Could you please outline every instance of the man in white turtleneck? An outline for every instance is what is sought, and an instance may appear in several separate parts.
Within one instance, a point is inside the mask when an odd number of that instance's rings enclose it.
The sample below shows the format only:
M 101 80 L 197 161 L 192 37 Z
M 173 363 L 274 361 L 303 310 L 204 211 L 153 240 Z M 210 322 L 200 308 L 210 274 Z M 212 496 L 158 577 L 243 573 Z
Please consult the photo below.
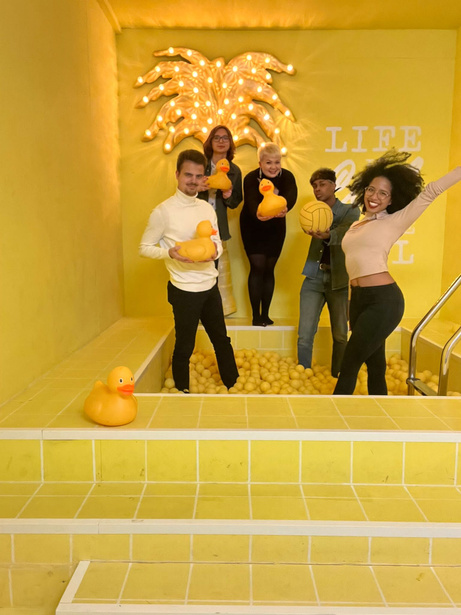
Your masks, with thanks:
M 202 189 L 206 163 L 205 156 L 196 150 L 185 150 L 178 156 L 176 175 L 178 187 L 174 195 L 156 207 L 151 214 L 140 244 L 140 254 L 146 257 L 164 260 L 170 276 L 168 284 L 168 300 L 173 309 L 176 338 L 172 361 L 173 378 L 176 386 L 180 391 L 189 392 L 189 361 L 194 348 L 197 329 L 200 319 L 214 347 L 221 377 L 225 385 L 229 388 L 235 384 L 238 374 L 230 339 L 227 335 L 221 299 L 217 284 L 218 272 L 213 262 L 222 254 L 222 247 L 218 232 L 212 237 L 216 247 L 216 254 L 208 261 L 196 262 L 180 255 L 177 243 L 195 238 L 197 223 L 209 219 L 214 229 L 218 231 L 216 212 L 208 202 L 196 198 L 198 191 Z

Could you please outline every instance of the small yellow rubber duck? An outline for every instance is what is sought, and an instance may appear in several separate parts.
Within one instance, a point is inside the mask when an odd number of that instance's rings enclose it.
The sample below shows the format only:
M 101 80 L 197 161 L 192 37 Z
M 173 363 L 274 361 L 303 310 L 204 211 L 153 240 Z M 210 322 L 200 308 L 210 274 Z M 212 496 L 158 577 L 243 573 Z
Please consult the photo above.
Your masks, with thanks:
M 213 257 L 216 253 L 216 244 L 211 240 L 211 236 L 217 234 L 217 232 L 212 226 L 211 222 L 208 220 L 203 220 L 196 227 L 197 238 L 182 242 L 176 242 L 180 247 L 179 254 L 195 262 L 207 261 Z
M 273 217 L 282 212 L 287 207 L 287 202 L 284 197 L 274 194 L 274 185 L 269 179 L 262 179 L 259 185 L 259 190 L 262 195 L 263 193 L 263 199 L 259 205 L 257 210 L 257 214 L 263 217 Z
M 208 178 L 208 184 L 210 188 L 219 189 L 223 191 L 229 190 L 232 186 L 231 180 L 228 178 L 227 174 L 230 169 L 230 165 L 228 159 L 220 159 L 216 164 L 216 169 L 215 173 Z
M 127 424 L 133 421 L 137 414 L 137 399 L 133 396 L 134 386 L 134 378 L 130 369 L 126 367 L 120 366 L 113 369 L 110 373 L 108 377 L 107 385 L 99 381 L 96 382 L 93 389 L 85 400 L 84 407 L 84 412 L 96 423 L 107 426 L 118 426 Z

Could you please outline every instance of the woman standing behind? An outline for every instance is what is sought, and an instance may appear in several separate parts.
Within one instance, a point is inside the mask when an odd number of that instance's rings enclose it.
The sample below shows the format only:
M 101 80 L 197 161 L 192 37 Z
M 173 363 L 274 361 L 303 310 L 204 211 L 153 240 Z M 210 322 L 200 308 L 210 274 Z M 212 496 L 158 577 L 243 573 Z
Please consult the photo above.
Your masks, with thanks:
M 246 175 L 244 182 L 244 203 L 240 217 L 240 227 L 244 248 L 250 263 L 250 272 L 248 280 L 249 296 L 253 315 L 252 324 L 256 326 L 266 326 L 274 323 L 269 316 L 269 310 L 275 286 L 274 269 L 282 249 L 286 233 L 286 223 L 285 216 L 295 205 L 297 197 L 297 188 L 295 178 L 291 172 L 281 168 L 281 150 L 274 142 L 258 148 L 259 167 Z M 259 191 L 259 184 L 262 179 L 269 179 L 275 186 L 274 193 L 284 197 L 288 203 L 285 210 L 273 218 L 260 218 L 257 213 L 258 206 L 264 197 Z
M 205 172 L 206 177 L 212 175 L 215 171 L 215 166 L 218 161 L 226 157 L 230 164 L 230 169 L 227 175 L 232 183 L 232 187 L 226 191 L 211 189 L 205 190 L 198 193 L 198 198 L 208 201 L 215 209 L 217 216 L 220 236 L 222 241 L 228 241 L 231 237 L 229 231 L 227 213 L 227 209 L 236 209 L 242 200 L 242 178 L 240 168 L 232 162 L 235 152 L 235 145 L 230 131 L 226 126 L 218 125 L 212 129 L 207 139 L 203 145 L 204 153 L 207 159 L 207 166 Z
M 207 162 L 205 173 L 208 177 L 216 171 L 216 163 L 223 158 L 228 158 L 230 169 L 227 174 L 232 184 L 230 190 L 224 191 L 209 188 L 205 182 L 206 189 L 198 193 L 198 198 L 208 201 L 216 211 L 219 231 L 223 247 L 223 253 L 220 259 L 215 262 L 224 285 L 220 288 L 223 300 L 223 305 L 225 316 L 236 311 L 235 300 L 233 296 L 228 253 L 226 243 L 230 238 L 227 209 L 236 209 L 242 200 L 242 175 L 239 167 L 232 162 L 235 152 L 235 145 L 230 131 L 225 125 L 218 125 L 212 129 L 203 147 Z
M 411 154 L 392 150 L 370 164 L 360 173 L 354 176 L 350 189 L 356 198 L 355 205 L 363 205 L 365 217 L 352 225 L 343 238 L 342 244 L 351 285 L 350 324 L 352 333 L 345 350 L 338 380 L 334 394 L 353 394 L 359 370 L 364 362 L 368 368 L 368 393 L 375 395 L 387 395 L 386 374 L 385 340 L 399 324 L 404 312 L 404 299 L 401 291 L 388 271 L 388 255 L 391 248 L 399 238 L 440 194 L 461 180 L 461 166 L 457 168 L 438 180 L 430 183 L 422 191 L 423 181 L 419 170 L 406 163 Z

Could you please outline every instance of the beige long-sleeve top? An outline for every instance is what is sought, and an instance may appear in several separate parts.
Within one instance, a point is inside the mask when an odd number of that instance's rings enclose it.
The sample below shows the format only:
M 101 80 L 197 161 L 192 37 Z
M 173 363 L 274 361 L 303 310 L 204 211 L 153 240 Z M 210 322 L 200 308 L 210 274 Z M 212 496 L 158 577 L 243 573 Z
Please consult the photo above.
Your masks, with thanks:
M 342 246 L 346 259 L 346 268 L 350 279 L 388 271 L 388 255 L 391 248 L 399 238 L 417 219 L 434 200 L 438 196 L 461 180 L 461 167 L 457 167 L 446 175 L 436 181 L 429 183 L 421 193 L 403 209 L 391 214 L 384 210 L 376 214 L 367 213 L 363 219 L 351 225 L 343 239 Z

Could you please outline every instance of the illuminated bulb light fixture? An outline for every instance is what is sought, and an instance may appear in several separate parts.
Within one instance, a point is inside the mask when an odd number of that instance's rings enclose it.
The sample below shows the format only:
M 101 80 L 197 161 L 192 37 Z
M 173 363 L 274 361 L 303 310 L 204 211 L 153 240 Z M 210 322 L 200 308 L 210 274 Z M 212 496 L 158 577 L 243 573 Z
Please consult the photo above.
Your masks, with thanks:
M 162 130 L 166 135 L 164 142 L 164 151 L 169 152 L 186 137 L 194 137 L 203 143 L 211 126 L 221 124 L 228 126 L 237 145 L 249 144 L 256 147 L 271 141 L 280 145 L 282 153 L 287 153 L 280 136 L 280 130 L 270 112 L 270 108 L 282 114 L 283 120 L 294 122 L 293 114 L 282 102 L 272 86 L 272 76 L 269 71 L 293 75 L 295 71 L 291 64 L 284 64 L 271 54 L 256 52 L 247 52 L 234 57 L 226 64 L 224 57 L 210 60 L 198 51 L 183 47 L 170 47 L 166 50 L 154 52 L 155 57 L 163 57 L 154 68 L 143 75 L 137 77 L 134 86 L 138 88 L 150 84 L 151 90 L 136 103 L 136 107 L 144 108 L 166 95 L 170 99 L 162 104 L 152 123 L 142 136 L 143 141 L 153 141 Z M 163 79 L 164 83 L 154 84 L 159 79 Z

